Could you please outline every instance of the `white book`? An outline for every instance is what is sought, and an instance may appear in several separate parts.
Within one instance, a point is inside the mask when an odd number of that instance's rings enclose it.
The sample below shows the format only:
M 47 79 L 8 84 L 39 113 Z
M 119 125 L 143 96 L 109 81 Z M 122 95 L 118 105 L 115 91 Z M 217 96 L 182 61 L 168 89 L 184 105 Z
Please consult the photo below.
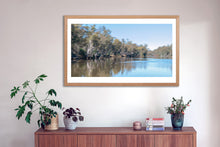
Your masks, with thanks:
M 166 123 L 164 122 L 146 122 L 146 125 L 164 125 Z

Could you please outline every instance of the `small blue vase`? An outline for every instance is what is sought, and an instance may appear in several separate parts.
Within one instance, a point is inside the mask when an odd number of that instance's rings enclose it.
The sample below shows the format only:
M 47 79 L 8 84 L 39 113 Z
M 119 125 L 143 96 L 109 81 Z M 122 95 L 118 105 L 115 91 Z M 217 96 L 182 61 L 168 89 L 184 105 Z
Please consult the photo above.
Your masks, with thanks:
M 184 114 L 180 113 L 176 113 L 178 114 L 171 114 L 171 119 L 172 125 L 174 130 L 181 130 L 183 126 L 184 118 Z

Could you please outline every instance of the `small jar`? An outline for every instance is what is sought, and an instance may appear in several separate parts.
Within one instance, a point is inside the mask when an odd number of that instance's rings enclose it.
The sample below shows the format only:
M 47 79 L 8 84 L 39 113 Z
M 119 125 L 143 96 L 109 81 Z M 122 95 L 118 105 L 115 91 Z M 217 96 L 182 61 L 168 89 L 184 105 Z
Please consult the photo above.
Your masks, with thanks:
M 133 129 L 136 130 L 141 130 L 142 129 L 142 125 L 140 121 L 137 121 L 133 122 Z

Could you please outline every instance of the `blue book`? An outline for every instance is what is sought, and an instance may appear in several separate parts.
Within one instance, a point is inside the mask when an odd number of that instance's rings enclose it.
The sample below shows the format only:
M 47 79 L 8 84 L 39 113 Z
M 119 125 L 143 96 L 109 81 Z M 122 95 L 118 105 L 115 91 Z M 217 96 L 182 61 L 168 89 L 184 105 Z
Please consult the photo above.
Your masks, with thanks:
M 146 131 L 164 131 L 166 129 L 163 127 L 149 127 L 151 128 L 146 128 Z

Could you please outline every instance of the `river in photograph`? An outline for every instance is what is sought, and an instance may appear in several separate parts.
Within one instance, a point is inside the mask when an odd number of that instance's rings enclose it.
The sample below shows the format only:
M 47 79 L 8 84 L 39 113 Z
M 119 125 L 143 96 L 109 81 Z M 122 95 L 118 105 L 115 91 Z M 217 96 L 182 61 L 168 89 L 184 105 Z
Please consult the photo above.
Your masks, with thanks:
M 79 60 L 75 62 L 72 63 L 71 68 L 71 76 L 74 77 L 172 77 L 172 59 L 166 59 L 146 58 L 103 58 L 105 59 L 93 60 Z

